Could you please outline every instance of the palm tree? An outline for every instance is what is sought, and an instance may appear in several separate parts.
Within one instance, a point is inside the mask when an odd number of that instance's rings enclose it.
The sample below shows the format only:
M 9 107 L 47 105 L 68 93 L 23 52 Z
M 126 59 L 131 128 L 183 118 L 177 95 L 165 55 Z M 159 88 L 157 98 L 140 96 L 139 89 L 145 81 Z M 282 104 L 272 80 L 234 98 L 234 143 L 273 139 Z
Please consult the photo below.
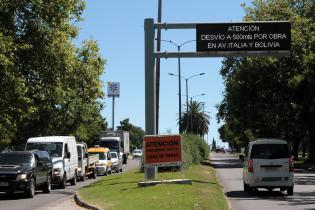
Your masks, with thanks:
M 189 105 L 188 106 L 188 114 L 187 111 L 183 113 L 180 124 L 181 124 L 181 133 L 183 132 L 197 134 L 201 136 L 202 136 L 207 133 L 208 133 L 210 121 L 210 116 L 206 113 L 203 111 L 203 107 L 201 102 L 194 101 L 190 101 Z

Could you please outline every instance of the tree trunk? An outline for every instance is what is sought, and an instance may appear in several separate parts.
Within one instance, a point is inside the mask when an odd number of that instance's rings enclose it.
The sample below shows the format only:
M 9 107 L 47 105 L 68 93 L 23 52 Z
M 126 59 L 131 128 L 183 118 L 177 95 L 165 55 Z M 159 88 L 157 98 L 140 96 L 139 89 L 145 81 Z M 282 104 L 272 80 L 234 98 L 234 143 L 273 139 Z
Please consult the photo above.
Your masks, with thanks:
M 302 150 L 303 154 L 302 157 L 305 158 L 306 156 L 306 140 L 304 140 L 302 146 Z
M 312 126 L 310 130 L 309 128 L 309 137 L 310 135 L 309 144 L 309 153 L 307 161 L 309 163 L 315 163 L 315 130 L 313 126 Z
M 292 154 L 294 157 L 294 161 L 297 161 L 298 160 L 298 156 L 299 150 L 300 142 L 299 138 L 295 138 L 293 147 Z

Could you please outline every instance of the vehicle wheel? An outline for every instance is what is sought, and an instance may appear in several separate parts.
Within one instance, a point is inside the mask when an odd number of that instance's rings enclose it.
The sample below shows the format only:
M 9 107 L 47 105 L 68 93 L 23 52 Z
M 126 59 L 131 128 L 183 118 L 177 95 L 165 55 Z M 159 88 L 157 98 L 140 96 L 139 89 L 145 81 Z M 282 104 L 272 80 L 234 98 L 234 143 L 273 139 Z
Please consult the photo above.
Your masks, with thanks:
M 13 197 L 14 195 L 14 193 L 12 192 L 6 192 L 6 195 L 9 197 Z
M 33 177 L 30 181 L 30 185 L 29 188 L 26 192 L 27 197 L 29 198 L 33 198 L 35 194 L 36 184 L 36 182 L 34 178 Z
M 96 172 L 97 171 L 93 170 L 92 178 L 95 179 L 96 179 Z
M 60 188 L 65 189 L 66 187 L 66 180 L 67 182 L 66 174 L 64 174 L 63 177 L 62 182 L 60 184 Z
M 293 186 L 291 187 L 287 187 L 287 195 L 293 195 Z
M 248 184 L 247 188 L 248 186 L 248 190 L 247 190 L 249 194 L 252 194 L 255 190 L 252 186 L 251 188 Z
M 51 191 L 51 177 L 52 176 L 48 175 L 46 184 L 44 185 L 43 190 L 44 193 L 50 193 Z
M 76 183 L 77 173 L 75 172 L 74 177 L 70 180 L 70 184 L 73 186 L 77 184 Z
M 243 181 L 244 192 L 247 192 L 248 190 L 248 185 L 244 182 Z

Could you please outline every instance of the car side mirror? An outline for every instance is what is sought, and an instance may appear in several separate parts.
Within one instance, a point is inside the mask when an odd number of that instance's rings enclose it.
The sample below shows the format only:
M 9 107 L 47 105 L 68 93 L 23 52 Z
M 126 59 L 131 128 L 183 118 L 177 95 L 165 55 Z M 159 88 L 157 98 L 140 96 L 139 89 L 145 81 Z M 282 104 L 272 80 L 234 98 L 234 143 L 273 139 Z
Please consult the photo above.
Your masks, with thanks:
M 69 151 L 67 154 L 66 152 L 66 158 L 70 159 L 71 157 L 71 155 Z
M 88 153 L 85 153 L 84 157 L 87 158 L 88 158 Z
M 244 161 L 245 158 L 244 155 L 240 154 L 242 155 L 239 155 L 239 159 L 243 161 Z

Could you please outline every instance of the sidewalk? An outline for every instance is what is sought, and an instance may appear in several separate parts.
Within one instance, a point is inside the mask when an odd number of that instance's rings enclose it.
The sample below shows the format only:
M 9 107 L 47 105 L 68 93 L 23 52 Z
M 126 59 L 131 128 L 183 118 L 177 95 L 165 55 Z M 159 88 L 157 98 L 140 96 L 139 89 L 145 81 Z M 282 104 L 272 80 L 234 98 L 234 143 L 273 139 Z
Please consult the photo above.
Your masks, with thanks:
M 86 209 L 81 207 L 77 205 L 76 204 L 73 198 L 73 195 L 69 196 L 67 196 L 67 197 L 59 201 L 37 209 L 38 210 L 71 210 L 86 210 Z

